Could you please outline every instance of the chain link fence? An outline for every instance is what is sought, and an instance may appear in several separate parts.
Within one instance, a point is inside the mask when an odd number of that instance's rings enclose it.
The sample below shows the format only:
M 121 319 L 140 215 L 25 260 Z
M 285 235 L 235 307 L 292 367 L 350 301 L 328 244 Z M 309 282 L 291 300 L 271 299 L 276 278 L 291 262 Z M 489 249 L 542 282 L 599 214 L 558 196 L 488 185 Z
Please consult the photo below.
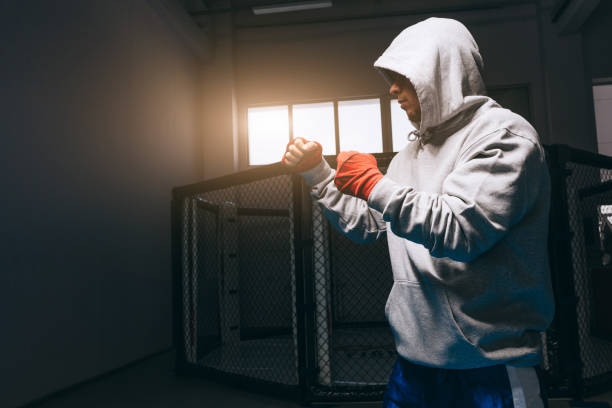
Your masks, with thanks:
M 175 324 L 175 341 L 182 356 L 177 368 L 192 373 L 199 368 L 202 373 L 218 378 L 251 379 L 258 384 L 287 386 L 281 389 L 287 391 L 298 387 L 298 370 L 296 288 L 293 195 L 294 183 L 290 175 L 278 175 L 282 171 L 272 168 L 261 174 L 250 174 L 242 181 L 231 177 L 217 189 L 215 184 L 203 183 L 183 188 L 183 193 L 175 194 L 174 237 L 179 243 L 174 250 L 175 268 L 175 319 L 179 318 L 180 324 Z
M 380 399 L 396 358 L 393 335 L 385 317 L 385 303 L 393 282 L 386 238 L 365 245 L 355 243 L 334 229 L 328 222 L 318 204 L 313 201 L 311 211 L 313 245 L 315 324 L 316 379 L 311 385 L 314 400 Z M 392 155 L 377 155 L 379 169 L 385 174 Z M 329 158 L 331 167 L 336 167 L 335 158 Z
M 548 361 L 554 362 L 547 368 L 553 378 L 556 373 L 557 387 L 551 391 L 565 390 L 565 393 L 578 398 L 611 388 L 612 384 L 612 320 L 609 314 L 612 309 L 612 222 L 612 158 L 569 148 L 565 146 L 557 146 L 549 148 L 549 164 L 557 185 L 553 195 L 553 209 L 557 211 L 551 215 L 551 227 L 554 243 L 550 246 L 559 248 L 556 254 L 564 262 L 553 269 L 553 277 L 556 281 L 557 314 L 553 326 L 548 332 Z
M 332 228 L 298 176 L 285 174 L 280 165 L 270 165 L 207 182 L 174 189 L 173 210 L 175 337 L 178 372 L 223 380 L 260 391 L 289 396 L 304 401 L 381 400 L 396 355 L 392 333 L 385 318 L 384 306 L 393 282 L 386 238 L 366 245 L 356 244 Z M 582 155 L 567 147 L 547 146 L 553 187 L 549 248 L 557 312 L 551 328 L 542 335 L 544 354 L 543 370 L 546 375 L 550 396 L 579 397 L 612 386 L 612 332 L 609 318 L 612 258 L 612 169 L 612 159 L 590 154 Z M 393 154 L 378 154 L 376 159 L 384 174 Z M 327 158 L 334 167 L 334 158 Z

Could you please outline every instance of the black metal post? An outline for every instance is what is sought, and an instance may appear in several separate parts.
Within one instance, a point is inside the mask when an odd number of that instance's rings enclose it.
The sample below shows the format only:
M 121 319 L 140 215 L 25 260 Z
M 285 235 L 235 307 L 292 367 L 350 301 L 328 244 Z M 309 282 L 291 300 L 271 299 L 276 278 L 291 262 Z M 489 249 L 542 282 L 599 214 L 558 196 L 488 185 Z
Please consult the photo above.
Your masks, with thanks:
M 582 365 L 579 346 L 577 314 L 576 310 L 577 300 L 575 291 L 574 274 L 572 259 L 571 240 L 573 233 L 570 229 L 568 200 L 566 179 L 571 174 L 566 164 L 570 156 L 569 147 L 562 145 L 548 146 L 548 161 L 551 179 L 551 205 L 549 235 L 549 256 L 555 300 L 556 313 L 553 324 L 559 336 L 559 354 L 558 359 L 561 378 L 565 378 L 568 382 L 570 396 L 575 399 L 583 398 L 582 379 Z
M 171 231 L 173 291 L 173 341 L 173 345 L 175 352 L 175 365 L 174 369 L 177 374 L 183 374 L 185 371 L 186 358 L 185 360 L 184 334 L 182 328 L 183 317 L 182 298 L 182 270 L 183 266 L 182 251 L 182 241 L 181 237 L 182 229 L 182 198 L 175 193 L 171 202 Z
M 296 311 L 298 359 L 298 381 L 300 392 L 300 400 L 305 402 L 308 398 L 310 385 L 309 369 L 307 359 L 306 325 L 305 301 L 304 274 L 303 232 L 302 223 L 302 181 L 299 175 L 296 174 L 291 177 L 292 183 L 293 214 L 294 234 L 292 238 L 294 240 L 295 262 L 295 276 L 296 294 L 295 303 Z
M 308 385 L 308 392 L 304 401 L 309 404 L 313 398 L 312 386 L 316 385 L 319 368 L 317 360 L 316 321 L 316 311 L 314 265 L 313 235 L 312 202 L 310 196 L 310 190 L 300 177 L 300 183 L 301 191 L 300 198 L 302 202 L 301 209 L 303 266 L 305 295 L 304 302 L 306 353 Z

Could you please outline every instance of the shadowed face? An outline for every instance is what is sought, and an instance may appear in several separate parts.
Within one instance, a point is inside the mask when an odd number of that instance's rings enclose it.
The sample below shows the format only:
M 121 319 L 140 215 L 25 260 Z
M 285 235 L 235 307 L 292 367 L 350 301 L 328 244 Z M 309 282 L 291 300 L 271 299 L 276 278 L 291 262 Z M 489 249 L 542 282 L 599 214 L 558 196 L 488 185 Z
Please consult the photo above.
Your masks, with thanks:
M 407 77 L 392 71 L 386 71 L 393 82 L 389 90 L 390 94 L 396 97 L 401 107 L 407 114 L 410 120 L 417 123 L 421 121 L 421 113 L 420 104 L 414 87 Z

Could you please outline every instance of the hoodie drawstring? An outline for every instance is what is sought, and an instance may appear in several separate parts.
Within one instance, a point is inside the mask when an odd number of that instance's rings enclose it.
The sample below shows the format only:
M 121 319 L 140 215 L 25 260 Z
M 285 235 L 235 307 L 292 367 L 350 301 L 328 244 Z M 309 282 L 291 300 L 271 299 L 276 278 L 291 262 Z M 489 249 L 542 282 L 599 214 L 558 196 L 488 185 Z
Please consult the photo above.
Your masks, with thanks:
M 419 144 L 422 149 L 424 146 L 424 142 L 419 131 L 415 129 L 408 134 L 407 138 L 409 142 L 413 142 L 417 140 L 419 141 Z

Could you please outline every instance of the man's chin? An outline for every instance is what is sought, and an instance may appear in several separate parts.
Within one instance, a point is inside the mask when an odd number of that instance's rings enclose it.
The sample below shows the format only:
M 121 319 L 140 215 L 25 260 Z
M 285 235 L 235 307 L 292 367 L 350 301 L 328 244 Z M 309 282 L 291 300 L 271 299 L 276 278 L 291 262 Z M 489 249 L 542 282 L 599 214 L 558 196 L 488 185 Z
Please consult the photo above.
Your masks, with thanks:
M 415 129 L 419 130 L 420 128 L 420 120 L 417 120 L 419 121 L 412 119 L 409 115 L 408 118 L 411 123 Z

